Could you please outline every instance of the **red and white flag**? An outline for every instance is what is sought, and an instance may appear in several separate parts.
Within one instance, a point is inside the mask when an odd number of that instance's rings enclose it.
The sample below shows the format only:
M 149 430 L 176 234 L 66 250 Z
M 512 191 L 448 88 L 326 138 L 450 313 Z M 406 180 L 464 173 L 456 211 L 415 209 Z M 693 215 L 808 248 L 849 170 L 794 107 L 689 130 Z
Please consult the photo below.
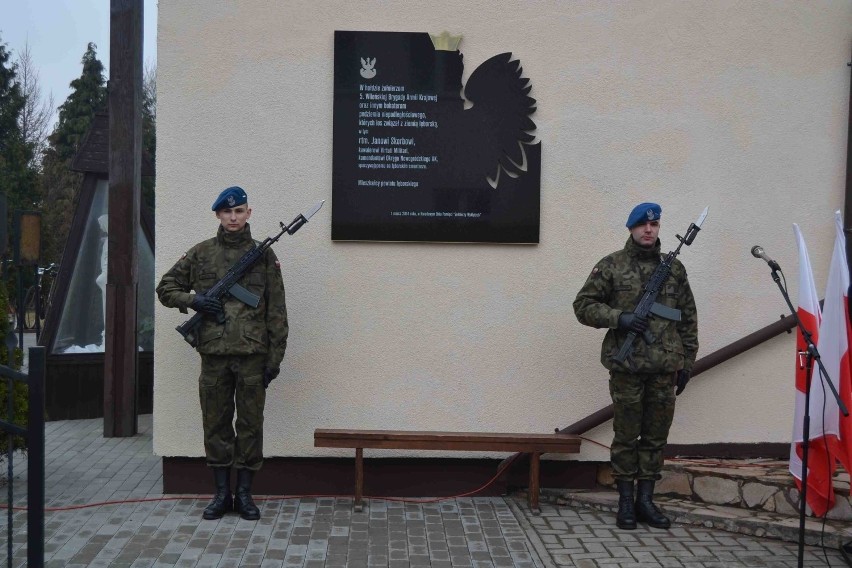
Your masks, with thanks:
M 817 343 L 821 318 L 820 308 L 807 248 L 798 225 L 794 223 L 793 227 L 799 254 L 799 285 L 797 314 L 804 327 L 812 333 L 812 342 Z M 802 455 L 803 429 L 806 399 L 807 371 L 803 354 L 806 349 L 806 343 L 800 329 L 797 329 L 795 387 L 795 409 L 789 465 L 790 472 L 795 478 L 800 492 L 803 473 Z M 830 482 L 827 487 L 825 481 L 815 480 L 813 468 L 813 453 L 809 453 L 808 502 L 814 511 L 826 511 L 833 506 L 833 493 Z M 809 437 L 813 438 L 815 431 L 812 425 Z M 823 443 L 822 459 L 825 460 L 825 444 Z M 824 472 L 818 474 L 824 476 Z
M 835 504 L 832 478 L 838 460 L 849 470 L 852 462 L 852 418 L 842 418 L 834 395 L 821 377 L 819 368 L 814 364 L 810 386 L 809 412 L 810 420 L 807 490 L 807 501 L 816 516 L 824 516 Z M 836 239 L 830 265 L 823 310 L 818 333 L 814 340 L 817 345 L 825 371 L 847 408 L 852 408 L 852 361 L 850 357 L 850 340 L 852 336 L 849 313 L 848 294 L 850 282 L 841 214 L 838 210 L 835 214 Z M 802 437 L 800 395 L 803 390 L 797 359 L 797 394 L 794 433 L 794 446 L 791 452 L 790 469 L 801 489 L 801 443 Z M 807 277 L 800 266 L 800 318 L 803 311 L 802 290 L 813 289 L 813 280 L 803 288 L 801 280 Z M 803 349 L 803 342 L 797 348 Z
M 835 215 L 836 238 L 828 276 L 818 347 L 824 368 L 847 409 L 852 408 L 852 362 L 850 358 L 850 341 L 851 337 L 848 295 L 850 281 L 841 213 L 837 211 Z M 852 461 L 852 418 L 845 418 L 841 415 L 834 395 L 817 380 L 815 369 L 811 387 L 810 411 L 812 425 L 823 417 L 824 407 L 824 432 L 834 457 L 841 462 L 849 472 Z

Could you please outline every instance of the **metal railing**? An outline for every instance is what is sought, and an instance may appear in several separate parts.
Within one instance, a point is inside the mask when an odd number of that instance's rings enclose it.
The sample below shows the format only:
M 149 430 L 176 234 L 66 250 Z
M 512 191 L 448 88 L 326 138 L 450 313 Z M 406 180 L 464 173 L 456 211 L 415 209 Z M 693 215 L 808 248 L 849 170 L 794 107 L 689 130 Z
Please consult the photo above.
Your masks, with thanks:
M 0 427 L 7 435 L 7 459 L 8 463 L 7 504 L 8 521 L 7 532 L 7 566 L 12 567 L 13 541 L 13 510 L 14 498 L 13 489 L 14 441 L 15 437 L 25 437 L 27 450 L 27 566 L 41 568 L 44 564 L 44 516 L 45 494 L 45 419 L 44 415 L 45 401 L 44 391 L 46 360 L 46 349 L 42 347 L 31 347 L 28 354 L 29 360 L 28 374 L 0 365 L 0 377 L 5 378 L 7 390 L 7 421 L 0 420 Z M 14 384 L 15 380 L 28 385 L 28 415 L 26 428 L 14 423 Z

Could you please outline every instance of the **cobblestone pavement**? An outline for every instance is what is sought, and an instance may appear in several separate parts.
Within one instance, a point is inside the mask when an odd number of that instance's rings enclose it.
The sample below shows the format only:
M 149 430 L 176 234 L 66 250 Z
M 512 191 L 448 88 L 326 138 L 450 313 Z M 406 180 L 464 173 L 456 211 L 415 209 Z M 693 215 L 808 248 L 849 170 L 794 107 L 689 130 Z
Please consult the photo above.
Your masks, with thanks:
M 262 566 L 306 567 L 382 566 L 391 567 L 515 566 L 532 568 L 543 566 L 508 505 L 500 498 L 461 499 L 435 504 L 407 504 L 373 500 L 362 513 L 352 513 L 352 499 L 322 498 L 318 499 L 271 499 L 262 502 L 261 521 L 246 521 L 232 514 L 218 521 L 201 521 L 200 516 L 207 500 L 164 501 L 53 513 L 47 526 L 46 566 L 196 566 L 217 567 Z M 14 542 L 23 555 L 23 535 Z M 15 566 L 25 565 L 21 555 Z
M 515 508 L 523 514 L 522 526 L 535 547 L 552 566 L 576 566 L 580 568 L 607 567 L 615 568 L 640 567 L 715 567 L 746 566 L 776 568 L 794 567 L 798 565 L 798 543 L 754 537 L 691 525 L 675 525 L 669 530 L 652 529 L 641 525 L 635 530 L 620 530 L 615 527 L 615 514 L 543 503 L 541 516 L 532 516 L 519 499 Z M 843 567 L 848 566 L 838 551 L 806 546 L 803 557 L 803 566 L 828 566 Z
M 115 566 L 120 567 L 178 566 L 232 567 L 243 566 L 282 567 L 466 567 L 483 568 L 496 567 L 547 568 L 559 566 L 655 567 L 796 566 L 797 548 L 795 543 L 741 535 L 692 525 L 678 525 L 667 531 L 640 528 L 634 531 L 616 530 L 612 512 L 543 503 L 541 516 L 532 515 L 523 496 L 500 498 L 460 498 L 431 503 L 416 503 L 377 499 L 369 500 L 364 512 L 353 513 L 351 497 L 257 498 L 262 510 L 261 521 L 245 521 L 232 513 L 217 521 L 202 521 L 201 512 L 208 500 L 205 496 L 163 496 L 160 459 L 152 454 L 152 416 L 139 417 L 139 435 L 131 438 L 102 438 L 103 420 L 78 420 L 47 423 L 46 506 L 57 509 L 46 513 L 45 557 L 47 567 Z M 13 566 L 26 565 L 26 512 L 18 510 L 13 514 Z M 807 547 L 805 566 L 846 566 L 840 554 L 827 552 L 828 563 L 819 548 Z M 26 504 L 25 460 L 16 458 L 13 483 L 15 505 Z M 6 552 L 8 523 L 6 513 L 0 517 L 0 565 Z M 107 502 L 94 507 L 70 508 Z
M 364 512 L 354 513 L 350 497 L 309 498 L 257 497 L 262 510 L 261 521 L 245 521 L 233 513 L 217 521 L 202 521 L 201 513 L 209 498 L 194 495 L 183 498 L 162 495 L 162 469 L 160 459 L 152 453 L 152 416 L 139 416 L 139 435 L 129 438 L 104 438 L 101 419 L 51 422 L 46 425 L 46 507 L 56 509 L 45 513 L 45 558 L 47 566 L 207 566 L 211 567 L 262 566 L 309 567 L 378 566 L 395 567 L 512 566 L 536 568 L 545 566 L 526 536 L 511 504 L 501 498 L 462 498 L 431 503 L 411 503 L 379 499 L 369 500 Z M 26 565 L 26 511 L 20 510 L 13 514 L 13 550 L 15 567 Z M 15 457 L 14 502 L 19 506 L 26 504 L 26 459 Z M 0 554 L 5 553 L 8 525 L 6 514 L 0 520 Z M 94 503 L 110 503 L 93 507 L 73 508 Z

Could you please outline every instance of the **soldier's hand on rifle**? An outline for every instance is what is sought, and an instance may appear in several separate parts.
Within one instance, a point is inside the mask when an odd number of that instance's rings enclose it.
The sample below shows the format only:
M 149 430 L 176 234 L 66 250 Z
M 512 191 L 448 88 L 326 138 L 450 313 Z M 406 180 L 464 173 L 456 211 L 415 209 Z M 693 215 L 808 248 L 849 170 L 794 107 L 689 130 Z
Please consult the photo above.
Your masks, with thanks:
M 632 331 L 640 335 L 644 333 L 648 328 L 648 322 L 647 318 L 640 317 L 631 312 L 622 312 L 618 319 L 618 329 L 625 331 Z
M 269 384 L 277 377 L 280 372 L 280 368 L 265 368 L 263 375 L 264 389 L 268 388 Z
M 684 369 L 682 369 L 676 372 L 676 383 L 677 387 L 675 392 L 676 396 L 682 393 L 690 379 L 691 375 L 691 371 Z
M 222 313 L 223 309 L 222 303 L 219 299 L 204 295 L 206 294 L 197 293 L 193 299 L 190 305 L 191 308 L 198 312 L 214 315 Z

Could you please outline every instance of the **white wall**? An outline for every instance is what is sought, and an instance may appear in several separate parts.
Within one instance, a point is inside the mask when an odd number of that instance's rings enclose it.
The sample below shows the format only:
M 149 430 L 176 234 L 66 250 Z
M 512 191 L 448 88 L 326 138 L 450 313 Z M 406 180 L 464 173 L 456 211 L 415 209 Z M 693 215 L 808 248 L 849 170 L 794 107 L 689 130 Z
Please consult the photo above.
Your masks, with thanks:
M 249 193 L 254 235 L 261 238 L 323 198 L 327 206 L 297 234 L 276 244 L 287 288 L 291 337 L 281 376 L 268 389 L 265 444 L 266 456 L 343 455 L 312 446 L 314 428 L 365 428 L 548 432 L 567 425 L 611 403 L 598 349 L 604 332 L 579 325 L 570 306 L 595 261 L 624 244 L 626 214 L 639 201 L 654 200 L 664 205 L 661 239 L 666 252 L 707 204 L 711 212 L 694 245 L 682 251 L 699 307 L 701 357 L 777 320 L 787 310 L 766 265 L 750 256 L 751 245 L 760 244 L 784 267 L 795 302 L 797 259 L 791 224 L 798 221 L 808 242 L 818 290 L 823 291 L 834 237 L 833 211 L 843 208 L 852 38 L 852 3 L 845 0 L 722 2 L 664 1 L 489 2 L 481 1 L 381 2 L 160 0 L 158 39 L 158 171 L 156 276 L 160 277 L 191 244 L 213 235 L 218 224 L 208 206 L 222 188 L 238 183 Z M 520 60 L 539 106 L 534 118 L 542 145 L 541 244 L 532 246 L 426 244 L 334 243 L 330 239 L 332 139 L 333 33 L 337 29 L 461 33 L 466 75 L 490 56 L 510 50 Z M 794 336 L 785 334 L 696 378 L 678 401 L 671 443 L 787 442 L 792 426 Z M 165 456 L 203 456 L 197 386 L 198 356 L 173 330 L 186 316 L 158 306 L 155 372 L 154 451 Z M 607 460 L 609 453 L 587 444 L 581 458 Z M 608 423 L 590 434 L 608 445 L 612 429 Z

